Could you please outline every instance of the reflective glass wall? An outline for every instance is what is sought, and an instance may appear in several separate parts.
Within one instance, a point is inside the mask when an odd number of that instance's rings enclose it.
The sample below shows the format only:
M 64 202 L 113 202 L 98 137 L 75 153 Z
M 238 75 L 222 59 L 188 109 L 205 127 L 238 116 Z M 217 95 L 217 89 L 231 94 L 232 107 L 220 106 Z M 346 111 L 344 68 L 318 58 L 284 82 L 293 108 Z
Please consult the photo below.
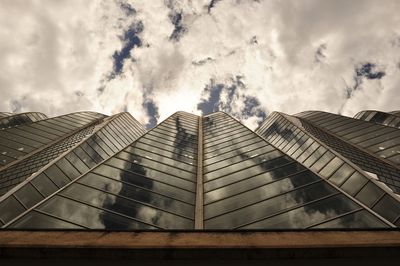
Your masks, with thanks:
M 307 130 L 303 120 L 280 113 L 272 113 L 255 133 L 222 111 L 203 117 L 183 112 L 177 112 L 147 132 L 133 117 L 126 113 L 106 117 L 79 130 L 81 136 L 63 151 L 61 143 L 44 148 L 28 159 L 18 159 L 15 167 L 7 167 L 10 180 L 20 180 L 0 198 L 0 224 L 1 228 L 42 229 L 61 228 L 125 230 L 250 230 L 337 228 L 392 228 L 400 225 L 400 199 L 389 189 Z M 42 121 L 37 121 L 28 125 L 34 125 Z M 54 158 L 48 154 L 57 154 Z

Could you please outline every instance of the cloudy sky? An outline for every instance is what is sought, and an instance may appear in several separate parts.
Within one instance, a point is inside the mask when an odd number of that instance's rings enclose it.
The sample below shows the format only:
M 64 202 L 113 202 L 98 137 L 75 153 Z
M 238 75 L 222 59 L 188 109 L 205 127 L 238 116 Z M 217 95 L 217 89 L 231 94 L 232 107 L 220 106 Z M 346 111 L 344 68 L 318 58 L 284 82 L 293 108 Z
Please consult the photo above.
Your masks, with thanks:
M 141 122 L 150 127 L 178 110 L 205 114 L 218 110 L 226 111 L 253 128 L 274 110 L 292 114 L 300 111 L 317 109 L 351 116 L 363 109 L 379 109 L 387 111 L 400 109 L 400 1 L 312 0 L 275 1 L 227 0 L 187 1 L 159 0 L 126 1 L 120 0 L 41 0 L 0 0 L 0 110 L 13 112 L 40 111 L 52 116 L 80 110 L 92 110 L 107 114 L 128 111 Z

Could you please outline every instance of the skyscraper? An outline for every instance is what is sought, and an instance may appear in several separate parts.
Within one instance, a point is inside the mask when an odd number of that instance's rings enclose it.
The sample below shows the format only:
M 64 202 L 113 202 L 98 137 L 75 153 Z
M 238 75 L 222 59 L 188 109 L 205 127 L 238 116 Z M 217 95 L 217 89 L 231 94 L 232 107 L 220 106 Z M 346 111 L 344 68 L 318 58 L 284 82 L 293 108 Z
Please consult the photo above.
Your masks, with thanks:
M 0 223 L 3 228 L 36 229 L 62 228 L 124 230 L 138 229 L 161 230 L 175 229 L 194 230 L 219 230 L 335 228 L 394 228 L 400 225 L 399 178 L 400 172 L 396 160 L 399 149 L 400 130 L 393 124 L 384 125 L 372 116 L 362 113 L 353 118 L 321 112 L 304 112 L 293 116 L 274 112 L 254 132 L 225 113 L 219 112 L 202 117 L 178 111 L 148 132 L 130 114 L 122 113 L 110 117 L 90 112 L 82 112 L 53 118 L 33 113 L 14 115 L 6 114 L 0 121 L 5 126 L 0 132 L 0 143 L 3 165 L 0 171 Z M 9 122 L 24 116 L 33 117 L 21 119 L 19 123 Z M 394 122 L 396 114 L 386 114 Z
M 193 261 L 197 258 L 208 260 L 215 257 L 226 259 L 281 259 L 303 258 L 302 263 L 324 263 L 326 258 L 353 259 L 368 258 L 368 262 L 382 262 L 398 256 L 400 244 L 400 203 L 399 142 L 398 113 L 362 112 L 351 118 L 323 112 L 310 111 L 292 115 L 274 112 L 253 132 L 238 121 L 222 111 L 202 117 L 183 112 L 175 113 L 148 131 L 127 112 L 110 116 L 89 112 L 82 112 L 51 118 L 39 113 L 12 114 L 0 112 L 0 155 L 0 255 L 16 259 L 22 255 L 32 263 L 31 258 L 95 258 L 99 264 L 110 264 L 100 259 L 133 258 L 137 263 L 152 259 L 181 259 Z

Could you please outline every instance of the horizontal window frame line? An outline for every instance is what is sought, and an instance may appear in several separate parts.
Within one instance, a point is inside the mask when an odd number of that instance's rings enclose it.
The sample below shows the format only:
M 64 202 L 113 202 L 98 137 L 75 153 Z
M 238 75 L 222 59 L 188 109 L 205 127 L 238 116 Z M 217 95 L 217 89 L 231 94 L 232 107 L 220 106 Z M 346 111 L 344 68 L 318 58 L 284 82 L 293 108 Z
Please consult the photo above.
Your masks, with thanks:
M 40 144 L 38 147 L 33 146 L 29 144 L 23 143 L 17 140 L 10 139 L 9 137 L 5 136 L 1 136 L 2 140 L 7 140 L 8 142 L 9 144 L 9 142 L 13 142 L 19 144 L 21 144 L 23 146 L 28 146 L 30 148 L 35 149 L 33 150 L 38 149 L 44 145 L 47 145 L 39 142 L 37 143 Z M 10 146 L 6 145 L 7 143 L 3 143 L 5 142 L 1 143 L 4 146 L 8 147 Z M 9 147 L 12 149 L 14 148 Z M 21 137 L 20 135 L 19 137 Z M 30 138 L 29 140 L 31 140 Z
M 397 132 L 398 131 L 394 128 L 376 124 L 372 125 L 367 125 L 363 128 L 359 129 L 352 129 L 352 131 L 344 135 L 341 135 L 342 137 L 350 140 L 354 143 L 359 143 L 367 140 L 369 139 L 358 141 L 354 141 L 354 139 L 359 138 L 363 136 L 367 136 L 374 133 L 378 132 L 379 136 L 387 135 L 393 133 Z M 354 134 L 350 137 L 348 136 L 352 134 Z
M 16 153 L 23 153 L 22 156 L 27 155 L 25 154 L 29 154 L 29 152 L 21 151 L 17 149 L 16 150 L 13 148 L 3 144 L 4 143 L 0 143 L 0 150 L 1 149 L 2 149 L 1 147 L 6 147 L 4 148 L 12 150 L 13 152 L 16 151 L 18 152 Z M 14 158 L 17 159 L 19 158 Z
M 267 155 L 268 154 L 272 153 L 278 151 L 276 152 L 282 153 L 279 150 L 275 149 L 273 149 L 273 150 L 265 152 L 261 154 L 259 154 L 255 156 L 245 159 L 242 160 L 232 164 L 227 165 L 222 167 L 208 172 L 203 174 L 204 178 L 204 179 L 207 183 L 209 181 L 205 179 L 208 177 L 206 175 L 223 169 L 234 166 L 243 162 L 250 161 L 254 159 L 255 158 Z M 241 170 L 237 170 L 233 172 L 236 172 Z M 245 168 L 242 169 L 246 169 L 246 166 Z
M 149 135 L 155 138 L 163 140 L 163 141 L 174 142 L 173 140 L 168 139 L 158 136 L 156 136 L 152 134 L 146 134 L 146 137 L 144 137 L 148 140 L 152 140 L 152 139 L 147 137 L 147 135 Z M 162 143 L 163 145 L 167 145 L 183 151 L 187 151 L 187 149 L 178 148 L 175 146 L 173 146 L 167 143 Z M 193 149 L 193 153 L 192 151 L 188 151 L 194 154 L 198 153 L 197 152 L 197 148 L 196 146 L 198 144 L 194 145 L 193 145 L 195 148 L 191 148 L 189 149 Z M 186 145 L 184 146 L 191 147 L 187 145 Z M 189 143 L 191 142 L 187 142 L 185 143 Z
M 209 144 L 215 145 L 211 143 L 216 142 L 222 139 L 226 138 L 226 134 L 222 134 L 219 136 L 214 137 L 209 141 L 204 144 L 210 146 Z M 240 133 L 248 131 L 248 129 L 243 128 L 240 128 L 233 130 L 228 133 L 230 133 L 229 136 L 235 135 Z
M 277 169 L 281 167 L 285 167 L 292 164 L 296 164 L 298 162 L 293 161 L 285 164 L 274 167 L 270 169 L 265 172 L 247 177 L 243 179 L 241 179 L 237 181 L 227 184 L 229 185 L 224 185 L 224 186 L 213 189 L 206 192 L 203 194 L 206 194 L 213 191 L 230 185 L 234 184 L 250 179 L 259 175 L 261 175 Z M 303 170 L 310 170 L 301 165 L 306 169 Z
M 143 138 L 147 140 L 152 142 L 156 142 L 162 145 L 163 145 L 179 150 L 183 152 L 185 152 L 189 153 L 193 155 L 194 155 L 198 154 L 191 151 L 185 150 L 181 148 L 178 148 L 169 144 L 163 143 L 159 141 L 148 138 L 143 136 Z M 143 142 L 141 142 L 141 139 L 137 139 L 137 140 L 133 142 L 138 142 L 142 143 L 146 145 L 150 145 L 150 144 Z M 134 143 L 129 144 L 131 145 Z M 154 146 L 153 144 L 152 146 Z
M 158 127 L 153 129 L 147 132 L 151 133 L 153 132 L 170 137 L 179 139 L 183 141 L 197 143 L 197 138 L 196 140 L 197 135 L 197 131 L 196 134 L 192 134 L 184 133 L 185 134 L 196 137 L 192 140 L 194 141 L 181 138 L 183 137 L 178 137 L 178 136 L 180 132 L 176 130 L 168 129 L 162 124 L 161 123 Z
M 309 226 L 305 227 L 305 229 L 313 229 L 311 228 L 325 223 L 328 222 L 332 221 L 336 219 L 341 218 L 350 214 L 351 214 L 364 210 L 366 210 L 360 206 L 360 208 L 358 209 L 353 210 L 342 214 L 335 217 L 330 218 L 321 222 L 316 223 L 312 224 Z
M 167 164 L 153 159 L 149 159 L 149 158 L 134 154 L 131 153 L 124 150 L 120 152 L 119 152 L 114 156 L 112 156 L 112 158 L 116 158 L 125 160 L 126 162 L 127 160 L 120 157 L 119 158 L 119 154 L 122 152 L 125 152 L 131 155 L 137 156 L 143 159 L 149 160 L 156 163 L 169 167 L 173 168 L 177 168 L 179 170 L 187 173 L 190 174 L 196 175 L 196 173 L 195 172 L 191 172 L 187 170 L 184 170 L 178 167 Z M 129 162 L 134 164 L 144 166 L 142 167 L 148 167 L 144 165 L 142 165 L 142 164 L 129 161 Z M 164 172 L 165 171 L 156 170 L 160 172 Z M 151 167 L 149 167 L 147 168 L 152 168 L 152 169 L 157 170 L 155 169 Z M 183 179 L 185 179 L 184 177 Z
M 252 152 L 258 149 L 264 148 L 269 146 L 273 147 L 267 143 L 262 143 L 265 145 L 260 147 L 255 147 L 252 149 L 248 150 L 244 152 L 239 153 L 230 157 L 224 158 L 218 161 L 216 161 L 206 165 L 206 164 L 203 165 L 206 167 L 208 167 L 221 162 L 226 160 L 231 159 L 238 156 L 244 155 L 244 154 Z M 204 172 L 204 174 L 206 174 L 209 172 Z M 273 149 L 275 149 L 274 146 Z M 220 169 L 219 167 L 218 169 Z
M 381 150 L 375 151 L 377 152 L 372 152 L 375 154 L 379 152 L 387 150 L 395 147 L 400 145 L 400 137 L 400 133 L 399 136 L 397 136 L 393 138 L 388 139 L 381 142 L 370 145 L 366 147 L 363 148 L 368 149 L 369 149 L 373 146 L 381 144 L 388 141 L 392 141 L 396 139 L 398 139 L 399 141 L 398 143 L 392 144 L 392 145 Z M 396 153 L 399 154 L 400 154 L 400 153 Z
M 197 131 L 197 127 L 190 124 L 186 122 L 179 122 L 183 125 L 179 128 L 185 129 L 183 130 L 193 131 Z M 175 127 L 175 130 L 178 131 L 176 125 L 177 124 L 172 123 L 168 120 L 164 120 L 158 125 L 167 125 L 164 127 L 168 128 L 172 128 Z
M 161 122 L 157 127 L 157 129 L 159 125 L 160 129 L 167 131 L 171 130 L 172 131 L 181 132 L 177 128 L 163 122 Z M 197 135 L 198 132 L 196 130 L 188 128 L 182 127 L 181 128 L 182 132 L 184 129 L 185 133 L 185 134 L 196 135 Z M 153 127 L 152 131 L 154 129 Z M 152 130 L 148 131 L 149 132 Z
M 364 187 L 370 182 L 374 184 L 374 185 L 378 187 L 383 191 L 382 195 L 377 198 L 369 208 L 375 212 L 375 210 L 373 209 L 385 196 L 387 194 L 386 191 L 381 188 L 371 181 L 370 181 L 368 182 L 367 182 L 365 186 L 362 187 Z M 358 194 L 362 191 L 360 189 L 360 191 L 356 193 Z M 400 213 L 399 216 L 400 218 Z M 384 219 L 386 219 L 385 217 Z
M 141 167 L 150 168 L 152 170 L 156 170 L 157 172 L 161 172 L 170 176 L 174 178 L 175 178 L 186 181 L 190 182 L 194 184 L 195 184 L 195 182 L 179 177 L 178 177 L 174 175 L 168 174 L 170 173 L 164 173 L 166 172 L 162 171 L 145 166 L 140 165 Z M 100 164 L 102 164 L 125 171 L 138 175 L 143 176 L 143 175 L 125 169 L 121 169 L 108 163 L 107 161 L 104 162 Z M 193 193 L 193 191 L 189 191 L 189 190 L 178 187 L 179 188 L 185 190 L 186 190 Z M 154 180 L 156 180 L 152 178 L 150 178 L 148 179 Z M 124 160 L 122 159 L 118 158 L 121 160 Z M 167 183 L 166 183 L 164 184 L 169 184 Z M 125 159 L 124 161 L 126 161 Z
M 226 174 L 222 176 L 217 176 L 219 177 L 209 180 L 204 180 L 204 184 L 208 183 L 212 181 L 217 180 L 224 177 L 231 175 L 236 173 L 247 169 L 252 167 L 259 166 L 267 161 L 265 161 L 254 165 L 249 166 L 239 170 L 232 172 L 228 174 Z M 273 158 L 269 160 L 268 161 L 269 161 L 276 160 L 274 159 L 285 157 L 285 156 L 292 160 L 294 160 L 291 157 L 285 154 L 278 150 L 273 150 L 282 153 L 282 155 L 278 157 Z
M 206 161 L 213 158 L 217 157 L 230 152 L 235 151 L 233 150 L 229 150 L 222 153 L 219 153 L 215 155 L 204 159 L 204 161 Z M 246 146 L 252 145 L 256 143 L 262 142 L 267 143 L 269 144 L 270 143 L 264 140 L 265 139 L 258 138 L 258 140 L 259 141 L 255 141 L 255 142 L 242 147 L 240 148 L 248 147 Z M 249 140 L 257 139 L 257 138 L 252 138 L 250 139 L 241 141 L 237 143 L 234 144 L 237 145 Z
M 142 148 L 131 146 L 134 150 L 137 149 L 141 151 L 144 151 L 149 153 L 163 157 L 165 157 L 169 159 L 176 161 L 180 163 L 182 163 L 189 166 L 193 166 L 195 169 L 195 163 L 194 165 L 195 161 L 193 164 L 179 160 L 174 158 L 172 159 L 172 158 L 165 155 L 160 154 L 149 150 L 145 150 Z M 143 157 L 142 155 L 138 155 L 138 156 Z M 150 158 L 144 157 L 148 159 Z M 128 151 L 123 150 L 126 152 Z M 131 152 L 128 153 L 132 154 Z M 135 153 L 134 155 L 136 155 Z M 188 171 L 187 169 L 186 171 Z M 189 172 L 191 172 L 190 170 Z
M 174 140 L 178 140 L 182 142 L 193 144 L 193 146 L 196 146 L 197 144 L 197 142 L 192 142 L 194 141 L 187 140 L 169 135 L 162 133 L 158 132 L 156 129 L 148 132 L 148 134 L 154 137 L 162 139 L 169 141 L 174 142 L 173 140 L 167 138 L 173 138 Z M 162 136 L 162 137 L 156 135 L 158 134 Z
M 245 128 L 242 125 L 234 123 L 228 127 L 221 127 L 212 129 L 216 131 L 205 131 L 205 140 L 207 143 L 211 141 L 215 138 L 226 135 L 227 134 L 233 130 L 241 128 Z M 219 129 L 222 128 L 221 130 Z
M 398 156 L 400 153 L 398 152 L 395 153 L 390 155 L 391 156 L 386 156 L 385 158 L 381 157 L 384 159 L 389 159 L 393 157 Z M 400 148 L 400 143 L 398 144 L 396 144 L 390 147 L 388 147 L 389 150 L 389 148 L 391 149 L 397 147 L 395 146 L 399 146 L 399 150 Z M 375 154 L 376 154 L 382 151 L 385 151 L 386 149 L 382 150 L 379 151 L 374 153 Z
M 236 122 L 230 122 L 228 123 L 218 124 L 215 126 L 207 128 L 204 129 L 206 137 L 208 137 L 204 140 L 208 141 L 213 138 L 215 138 L 222 135 L 227 132 L 228 132 L 234 128 L 239 129 L 244 129 L 244 127 Z
M 80 183 L 78 180 L 76 183 L 83 186 L 108 194 L 110 194 L 118 198 L 119 197 L 132 202 L 151 208 L 177 216 L 190 220 L 194 221 L 194 216 L 193 218 L 187 217 L 183 215 L 175 213 L 171 211 L 165 210 L 160 207 L 155 206 L 148 203 L 147 203 L 137 200 L 121 195 L 91 186 L 86 184 Z M 66 196 L 63 194 L 58 194 L 64 196 Z M 193 214 L 194 212 L 194 207 L 193 209 Z
M 69 221 L 65 219 L 60 217 L 53 214 L 48 213 L 41 210 L 38 210 L 34 209 L 32 210 L 31 211 L 31 212 L 35 212 L 40 213 L 47 216 L 54 218 L 58 220 L 60 220 L 64 222 L 68 223 L 81 227 L 83 227 L 83 229 L 88 229 L 88 230 L 92 229 L 92 228 L 79 224 L 75 222 Z
M 270 196 L 264 199 L 256 201 L 256 202 L 239 207 L 235 209 L 229 211 L 225 211 L 219 214 L 208 218 L 204 220 L 205 222 L 209 220 L 229 214 L 246 208 L 251 206 L 257 204 L 276 198 L 289 193 L 293 192 L 297 190 L 303 189 L 307 187 L 311 186 L 318 183 L 322 183 L 324 181 L 320 180 L 316 180 L 316 181 L 300 186 L 294 189 L 291 189 L 282 193 L 272 196 Z M 336 194 L 341 194 L 338 192 L 338 190 Z
M 248 136 L 253 134 L 253 132 L 246 130 L 246 131 L 234 133 L 229 135 L 229 139 L 227 141 L 225 138 L 221 138 L 219 139 L 208 143 L 208 145 L 204 145 L 204 150 L 209 149 L 215 146 L 220 145 L 226 142 L 234 140 L 239 138 L 242 137 Z M 247 132 L 243 134 L 242 134 L 243 132 Z
M 277 216 L 286 212 L 292 211 L 292 210 L 300 208 L 316 202 L 324 200 L 341 194 L 339 191 L 336 191 L 336 193 L 331 194 L 308 202 L 303 204 L 298 205 L 288 208 L 285 209 L 272 215 L 267 216 L 256 220 L 249 223 L 243 224 L 239 226 L 233 227 L 232 230 L 238 230 L 242 227 L 253 224 L 254 223 L 260 222 L 267 219 Z
M 159 192 L 154 191 L 150 189 L 137 185 L 121 180 L 115 179 L 106 175 L 97 173 L 98 172 L 94 172 L 90 174 L 98 175 L 105 178 L 109 179 L 113 181 L 119 182 L 124 184 L 130 186 L 145 190 L 155 194 L 159 195 L 172 199 L 176 201 L 179 201 L 186 204 L 190 205 L 195 206 L 195 204 L 190 203 L 164 194 Z M 172 187 L 177 188 L 177 187 L 164 183 L 161 184 L 167 185 Z M 154 182 L 157 182 L 161 183 L 161 182 L 154 180 Z M 76 183 L 83 184 L 78 181 Z M 194 195 L 196 195 L 192 192 L 188 192 L 191 193 Z M 184 190 L 187 192 L 189 191 Z M 149 179 L 148 177 L 147 179 Z
M 304 169 L 300 171 L 292 174 L 286 175 L 277 179 L 250 189 L 247 189 L 243 191 L 236 194 L 233 194 L 227 197 L 221 198 L 217 200 L 206 203 L 203 205 L 205 206 L 227 199 L 250 191 L 258 189 L 264 186 L 266 186 L 290 177 L 300 174 L 304 172 L 313 172 L 307 169 Z M 205 193 L 205 197 L 207 193 L 210 193 L 208 192 Z M 227 185 L 228 186 L 232 184 Z M 263 174 L 258 174 L 261 175 Z M 253 177 L 255 177 L 254 175 Z M 226 187 L 225 185 L 224 187 Z M 220 189 L 219 187 L 218 189 Z
M 161 147 L 159 147 L 146 143 L 138 141 L 134 141 L 136 142 L 133 144 L 130 144 L 130 146 L 134 148 L 138 148 L 138 147 L 132 145 L 135 145 L 137 143 L 139 143 L 143 145 L 150 146 L 151 148 L 155 148 L 163 151 L 168 152 L 172 154 L 178 155 L 188 158 L 188 160 L 192 160 L 195 164 L 197 161 L 194 157 L 192 158 L 186 156 L 172 151 L 167 150 Z M 140 149 L 144 150 L 143 149 L 143 148 L 139 148 Z M 146 151 L 148 151 L 147 149 Z
M 206 152 L 204 148 L 204 155 L 218 151 L 220 149 L 225 148 L 230 146 L 239 144 L 245 141 L 246 141 L 258 138 L 258 136 L 254 135 L 253 137 L 247 138 L 243 140 L 238 142 L 234 142 L 229 145 L 227 145 L 230 141 L 239 139 L 244 137 L 248 137 L 254 134 L 247 134 L 249 135 L 241 136 L 240 136 L 231 140 L 227 140 L 218 144 L 218 146 L 222 145 L 222 147 L 213 147 L 213 149 Z M 205 158 L 207 159 L 211 158 L 210 156 L 209 158 Z
M 30 126 L 28 125 L 25 126 L 27 127 L 20 126 L 22 127 L 17 127 L 13 128 L 13 131 L 18 131 L 16 132 L 12 132 L 11 131 L 12 135 L 16 135 L 20 137 L 35 141 L 40 143 L 45 144 L 49 142 L 53 141 L 59 137 L 57 136 L 54 137 L 56 138 L 51 139 L 42 135 L 37 134 L 26 130 L 24 129 Z M 47 139 L 48 142 L 46 142 L 38 141 L 38 140 L 31 137 L 26 136 L 28 135 L 23 135 L 19 134 L 18 130 L 23 131 L 23 132 L 20 133 L 28 133 L 32 135 L 36 135 L 40 137 L 41 138 Z M 15 130 L 16 128 L 17 130 Z M 38 130 L 37 128 L 36 130 Z M 10 133 L 9 131 L 8 133 Z
M 166 229 L 161 227 L 147 223 L 148 222 L 141 221 L 138 219 L 133 218 L 124 214 L 113 211 L 102 207 L 96 206 L 92 204 L 87 203 L 83 201 L 75 199 L 65 195 L 60 194 L 56 194 L 56 196 L 63 198 L 65 198 L 72 201 L 95 208 L 96 209 L 98 209 L 104 212 L 108 212 L 121 217 L 127 218 L 130 220 L 144 224 L 161 229 Z M 36 207 L 35 209 L 32 210 L 36 210 Z

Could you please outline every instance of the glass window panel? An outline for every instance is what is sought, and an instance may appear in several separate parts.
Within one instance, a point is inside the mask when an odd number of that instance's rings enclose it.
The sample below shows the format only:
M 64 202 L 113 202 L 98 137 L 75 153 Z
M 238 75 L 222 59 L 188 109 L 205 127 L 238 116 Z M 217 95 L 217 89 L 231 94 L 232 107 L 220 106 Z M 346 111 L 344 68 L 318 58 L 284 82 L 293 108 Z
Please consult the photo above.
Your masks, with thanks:
M 35 186 L 43 195 L 48 196 L 50 195 L 57 190 L 58 190 L 58 188 L 44 173 L 41 174 L 37 176 L 31 181 Z
M 243 227 L 243 229 L 265 229 L 263 228 L 273 229 L 304 228 L 308 226 L 337 216 L 342 214 L 359 208 L 359 206 L 354 203 L 348 198 L 343 195 L 337 195 L 304 206 L 281 214 L 253 224 Z
M 311 167 L 311 169 L 317 172 L 319 172 L 329 161 L 335 157 L 334 154 L 328 151 L 319 158 Z
M 15 136 L 18 135 L 22 137 L 22 138 L 26 138 L 31 139 L 42 144 L 45 144 L 50 142 L 52 140 L 42 136 L 40 136 L 44 134 L 37 135 L 39 134 L 32 133 L 28 131 L 22 130 L 18 128 L 13 128 L 13 132 L 11 133 Z M 27 128 L 28 130 L 29 128 L 28 126 L 24 126 L 23 129 Z
M 75 155 L 79 157 L 80 160 L 84 162 L 87 167 L 90 168 L 94 167 L 97 163 L 80 147 L 82 146 L 77 146 L 79 147 L 75 147 L 73 152 L 74 152 Z
M 25 136 L 27 131 L 28 132 L 35 135 L 33 135 L 35 139 L 39 136 L 46 137 L 45 143 L 50 142 L 48 141 L 53 140 L 57 138 L 58 138 L 58 136 L 53 134 L 47 133 L 46 131 L 40 130 L 29 125 L 30 126 L 26 126 L 22 128 L 24 129 L 19 131 L 21 132 L 22 136 Z
M 205 221 L 205 229 L 231 228 L 235 228 L 275 214 L 283 210 L 315 200 L 332 194 L 336 192 L 331 186 L 324 182 L 319 182 L 299 189 L 249 206 L 227 214 Z
M 292 162 L 292 160 L 285 156 L 280 157 L 249 168 L 244 169 L 244 170 L 233 173 L 220 178 L 216 178 L 213 180 L 204 183 L 204 192 L 210 191 L 229 184 L 234 183 L 247 178 L 253 176 L 266 172 L 273 168 Z
M 82 144 L 81 142 L 80 148 L 82 148 L 95 162 L 97 164 L 101 163 L 104 160 L 103 157 L 98 154 L 92 147 L 87 144 L 89 143 L 84 142 Z
M 328 229 L 343 228 L 347 229 L 350 228 L 385 228 L 390 227 L 370 213 L 365 210 L 360 211 L 354 212 L 338 218 L 313 227 L 311 228 L 330 228 Z
M 112 141 L 110 139 L 107 135 L 107 131 L 106 133 L 103 129 L 103 131 L 99 131 L 97 132 L 97 136 L 99 136 L 107 146 L 109 148 L 113 151 L 113 153 L 118 151 L 123 147 L 121 147 Z
M 144 229 L 150 229 L 155 228 L 144 224 L 115 214 L 80 203 L 74 201 L 69 199 L 58 196 L 55 196 L 40 206 L 39 209 L 45 212 L 59 217 L 65 220 L 69 221 L 94 229 L 114 229 L 112 230 L 121 229 L 125 230 Z
M 82 174 L 88 171 L 89 169 L 89 167 L 83 162 L 82 161 L 74 152 L 69 152 L 65 157 L 71 165 L 72 168 L 72 165 Z
M 301 186 L 320 180 L 320 178 L 310 173 L 304 173 L 297 175 L 286 178 L 273 182 L 234 196 L 216 202 L 205 206 L 204 213 L 205 220 L 215 216 L 228 212 L 268 199 L 295 189 Z
M 355 171 L 354 168 L 349 165 L 345 163 L 329 178 L 329 181 L 333 182 L 335 184 L 340 186 L 351 174 Z
M 399 135 L 398 137 L 378 144 L 367 148 L 370 151 L 375 153 L 386 149 L 387 150 L 392 150 L 395 152 L 393 148 L 400 143 L 400 137 Z M 400 135 L 400 131 L 399 134 Z
M 321 175 L 325 177 L 330 177 L 333 173 L 334 172 L 344 163 L 340 158 L 336 157 L 335 157 L 318 173 Z
M 96 176 L 96 179 L 87 180 L 94 175 L 90 175 L 83 179 L 79 180 L 79 183 L 85 184 L 98 189 L 105 191 L 137 201 L 143 203 L 148 204 L 167 211 L 191 218 L 194 218 L 194 206 L 176 200 L 165 196 L 154 193 L 148 190 L 117 181 L 112 179 Z
M 117 157 L 139 165 L 138 167 L 143 167 L 143 166 L 158 170 L 158 171 L 170 174 L 175 176 L 181 178 L 189 180 L 194 180 L 195 175 L 193 173 L 182 170 L 178 168 L 167 165 L 160 162 L 153 161 L 143 157 L 139 157 L 139 156 L 124 152 L 122 152 L 117 155 Z
M 103 155 L 104 154 L 104 158 L 108 158 L 110 156 L 114 155 L 115 152 L 111 150 L 109 146 L 99 137 L 98 132 L 96 134 L 92 136 L 92 139 L 95 144 L 95 146 L 94 146 L 90 144 L 103 158 Z M 100 153 L 100 151 L 104 151 L 105 152 L 102 154 Z M 96 146 L 100 148 L 98 148 L 96 150 Z
M 247 152 L 243 152 L 242 154 L 240 150 L 237 150 L 235 156 L 226 159 L 210 165 L 206 165 L 204 168 L 204 172 L 208 172 L 216 170 L 226 166 L 234 164 L 247 159 L 253 158 L 261 154 L 267 153 L 274 150 L 273 146 L 268 145 L 268 146 L 261 147 L 258 149 L 254 149 Z
M 12 228 L 33 229 L 82 229 L 85 228 L 74 224 L 63 221 L 54 217 L 49 216 L 39 212 L 32 211 L 27 214 L 8 227 Z
M 235 194 L 264 185 L 268 183 L 301 171 L 304 171 L 304 167 L 297 163 L 292 163 L 276 168 L 268 172 L 249 178 L 243 180 L 220 188 L 204 194 L 204 200 L 206 204 L 211 202 L 219 200 L 223 198 L 231 196 Z M 300 176 L 304 174 L 311 175 L 308 170 L 307 172 L 298 174 Z
M 15 191 L 15 195 L 19 200 L 21 202 L 28 208 L 32 207 L 34 205 L 43 199 L 43 197 L 30 183 L 26 183 L 25 185 L 16 192 Z
M 253 157 L 250 159 L 242 161 L 214 171 L 205 174 L 204 176 L 204 180 L 209 181 L 213 179 L 221 177 L 235 172 L 240 171 L 246 168 L 251 167 L 255 165 L 261 164 L 265 162 L 281 156 L 283 156 L 281 152 L 277 150 L 273 150 L 273 151 L 260 155 Z
M 17 201 L 13 196 L 9 196 L 9 197 L 0 202 L 0 218 L 3 222 L 7 223 L 16 217 L 20 214 L 25 211 L 25 209 L 22 204 Z
M 64 158 L 62 158 L 56 162 L 56 164 L 60 169 L 68 178 L 72 180 L 79 176 L 80 174 L 76 169 L 69 161 Z
M 345 182 L 341 187 L 343 190 L 351 195 L 355 195 L 368 181 L 369 180 L 358 172 L 354 172 Z
M 70 130 L 66 128 L 60 126 L 56 124 L 50 122 L 50 120 L 44 120 L 46 121 L 41 121 L 34 124 L 37 124 L 46 128 L 46 131 L 54 131 L 56 130 L 61 133 L 60 136 L 65 134 L 66 133 L 70 132 Z M 47 130 L 48 129 L 50 130 Z
M 400 164 L 400 154 L 397 155 L 389 158 L 387 159 L 389 160 L 396 164 Z
M 17 135 L 12 134 L 12 132 L 10 132 L 0 131 L 1 137 L 1 142 L 2 142 L 8 146 L 15 148 L 23 147 L 27 149 L 34 150 L 31 148 L 37 148 L 43 145 L 43 144 L 30 139 L 24 138 Z
M 124 151 L 128 152 L 133 155 L 131 158 L 134 158 L 138 156 L 147 158 L 148 159 L 164 164 L 170 165 L 177 168 L 194 173 L 196 172 L 197 166 L 197 165 L 183 163 L 170 157 L 162 156 L 143 150 L 136 148 L 136 149 L 132 147 L 127 147 Z
M 0 145 L 0 152 L 1 154 L 9 156 L 9 157 L 18 158 L 26 154 L 26 152 L 15 149 L 10 148 L 2 145 Z
M 376 184 L 372 183 L 372 181 L 369 181 L 366 186 L 364 186 L 361 190 L 356 196 L 356 198 L 369 207 L 371 207 L 376 201 L 379 198 L 384 194 L 384 191 L 377 186 Z
M 77 187 L 77 183 L 67 189 L 62 191 L 62 194 L 95 206 L 110 210 L 133 218 L 136 220 L 155 225 L 156 226 L 164 228 L 183 228 L 190 229 L 194 221 L 157 209 L 117 196 L 83 186 Z
M 310 157 L 304 161 L 304 165 L 308 167 L 309 167 L 313 164 L 326 152 L 326 148 L 325 148 L 322 146 L 320 146 Z
M 145 144 L 138 141 L 134 143 L 132 147 L 142 149 L 140 150 L 145 150 L 150 152 L 164 156 L 175 159 L 176 160 L 188 163 L 192 165 L 197 165 L 195 159 L 191 156 L 187 154 L 183 153 L 175 153 L 169 150 L 163 149 L 166 147 L 156 147 Z
M 386 194 L 372 209 L 386 219 L 391 222 L 394 222 L 396 218 L 400 215 L 400 203 L 388 195 Z
M 194 191 L 195 185 L 192 181 L 190 181 L 180 178 L 152 169 L 136 164 L 132 164 L 128 162 L 116 158 L 112 158 L 105 163 L 118 168 L 123 169 L 142 175 L 146 177 L 164 182 L 190 191 Z
M 319 143 L 315 142 L 314 142 L 296 159 L 296 160 L 300 162 L 304 162 L 320 145 Z
M 64 186 L 70 182 L 70 180 L 56 165 L 52 165 L 43 172 L 46 174 L 47 178 L 48 176 L 58 187 L 62 187 Z
M 210 164 L 213 162 L 236 155 L 238 151 L 245 151 L 253 149 L 256 147 L 259 147 L 267 143 L 264 142 L 264 141 L 258 138 L 253 138 L 253 139 L 239 143 L 236 144 L 231 147 L 225 148 L 218 151 L 214 151 L 208 154 L 204 154 L 204 159 L 205 164 Z
M 240 137 L 235 139 L 231 139 L 222 143 L 218 144 L 215 145 L 209 148 L 205 148 L 204 151 L 204 153 L 212 152 L 213 151 L 224 148 L 225 147 L 231 146 L 242 141 L 246 141 L 250 139 L 255 137 L 254 134 L 248 134 L 248 135 Z
M 224 136 L 221 137 L 217 139 L 212 139 L 211 141 L 207 141 L 207 143 L 203 145 L 205 149 L 211 149 L 217 145 L 224 143 L 228 141 L 236 142 L 240 141 L 243 137 L 250 135 L 254 136 L 253 132 L 247 130 L 244 132 L 237 132 L 239 133 L 230 132 Z M 229 138 L 227 138 L 227 135 L 229 134 Z
M 41 131 L 46 132 L 49 134 L 54 135 L 58 137 L 64 135 L 64 132 L 62 132 L 54 128 L 52 128 L 42 125 L 38 123 L 35 123 L 30 125 L 31 128 L 35 128 Z M 43 123 L 42 121 L 41 123 Z

